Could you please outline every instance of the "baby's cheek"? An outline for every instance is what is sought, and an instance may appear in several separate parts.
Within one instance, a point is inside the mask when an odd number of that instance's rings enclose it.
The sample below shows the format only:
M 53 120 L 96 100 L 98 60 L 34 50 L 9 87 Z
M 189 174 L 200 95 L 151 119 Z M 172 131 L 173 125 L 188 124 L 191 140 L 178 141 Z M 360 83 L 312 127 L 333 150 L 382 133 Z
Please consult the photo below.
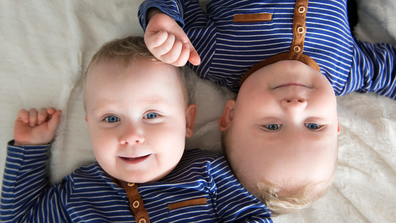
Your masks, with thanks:
M 181 139 L 182 137 L 184 142 L 184 139 L 186 131 L 186 126 L 185 122 L 181 122 L 180 120 L 176 120 L 163 125 L 161 129 L 157 129 L 161 132 L 156 133 L 159 135 L 159 134 L 163 134 L 167 135 L 167 137 L 173 138 L 179 140 Z

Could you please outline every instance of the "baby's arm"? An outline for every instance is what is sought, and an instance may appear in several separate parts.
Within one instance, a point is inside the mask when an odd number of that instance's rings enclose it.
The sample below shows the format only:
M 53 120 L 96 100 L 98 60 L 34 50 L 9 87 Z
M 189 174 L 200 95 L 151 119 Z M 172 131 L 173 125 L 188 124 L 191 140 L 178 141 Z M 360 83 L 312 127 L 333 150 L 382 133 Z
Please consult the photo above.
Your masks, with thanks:
M 31 109 L 28 111 L 23 109 L 19 111 L 15 122 L 14 135 L 14 143 L 11 141 L 8 145 L 6 163 L 4 174 L 1 201 L 0 222 L 65 222 L 70 220 L 67 214 L 65 214 L 65 200 L 68 193 L 65 189 L 68 184 L 61 185 L 57 184 L 50 188 L 46 174 L 46 163 L 48 159 L 47 150 L 56 130 L 60 120 L 61 111 L 53 108 L 39 110 Z
M 200 65 L 200 57 L 188 38 L 186 34 L 180 26 L 174 19 L 167 15 L 157 8 L 153 7 L 148 9 L 144 21 L 140 21 L 148 24 L 142 25 L 145 29 L 144 39 L 147 47 L 156 58 L 166 63 L 176 66 L 183 66 L 188 61 L 194 65 Z
M 270 211 L 266 206 L 251 194 L 241 185 L 232 172 L 225 158 L 222 156 L 209 164 L 208 168 L 208 172 L 212 183 L 211 188 L 215 197 L 216 203 L 215 207 L 219 222 L 265 222 L 267 223 L 272 222 Z
M 374 92 L 380 95 L 396 99 L 396 46 L 386 43 L 378 43 L 374 44 L 363 42 L 356 40 L 356 46 L 354 52 L 352 66 L 350 76 L 348 80 L 347 86 L 350 86 L 350 90 L 346 88 L 342 94 L 357 90 L 361 92 Z

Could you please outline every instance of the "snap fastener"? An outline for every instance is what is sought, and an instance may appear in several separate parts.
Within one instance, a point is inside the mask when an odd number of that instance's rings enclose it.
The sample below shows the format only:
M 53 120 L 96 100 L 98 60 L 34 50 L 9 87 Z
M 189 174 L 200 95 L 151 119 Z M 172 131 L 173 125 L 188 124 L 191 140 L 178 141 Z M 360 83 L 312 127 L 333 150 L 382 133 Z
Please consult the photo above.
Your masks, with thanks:
M 139 223 L 146 223 L 146 220 L 142 218 L 142 219 L 139 220 Z
M 300 26 L 297 28 L 297 32 L 300 34 L 303 34 L 305 31 L 304 27 Z
M 295 52 L 300 52 L 301 51 L 301 47 L 297 45 L 295 46 L 293 47 L 295 48 L 293 48 Z
M 132 205 L 134 209 L 135 208 L 138 208 L 140 206 L 140 202 L 137 200 L 135 200 Z
M 298 9 L 299 14 L 300 13 L 304 13 L 306 9 L 305 8 L 304 6 L 300 6 Z
M 132 187 L 136 184 L 132 183 L 129 183 L 127 185 L 130 187 Z

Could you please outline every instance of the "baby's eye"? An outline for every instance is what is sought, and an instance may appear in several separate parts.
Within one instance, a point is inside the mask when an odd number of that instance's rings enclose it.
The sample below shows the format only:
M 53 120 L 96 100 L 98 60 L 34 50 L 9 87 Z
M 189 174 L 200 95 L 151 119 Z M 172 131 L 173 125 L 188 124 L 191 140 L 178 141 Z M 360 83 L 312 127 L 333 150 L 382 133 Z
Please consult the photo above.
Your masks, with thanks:
M 144 118 L 149 119 L 153 119 L 159 116 L 158 115 L 157 113 L 147 113 L 144 117 Z
M 119 121 L 119 118 L 115 116 L 110 115 L 112 116 L 107 116 L 104 120 L 110 123 L 114 123 Z
M 306 127 L 311 130 L 317 130 L 321 128 L 322 128 L 322 126 L 315 123 L 308 123 L 304 125 L 306 126 Z
M 280 129 L 282 125 L 280 124 L 270 124 L 263 127 L 271 131 L 276 131 Z

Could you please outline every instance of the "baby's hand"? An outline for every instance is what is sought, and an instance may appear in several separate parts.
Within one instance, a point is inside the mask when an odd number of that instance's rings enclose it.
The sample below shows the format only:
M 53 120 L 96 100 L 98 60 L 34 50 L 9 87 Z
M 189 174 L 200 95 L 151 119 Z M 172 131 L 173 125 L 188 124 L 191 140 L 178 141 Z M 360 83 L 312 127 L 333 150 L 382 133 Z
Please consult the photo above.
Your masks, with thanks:
M 181 27 L 177 23 L 174 19 L 163 13 L 157 9 L 152 9 L 151 16 L 149 13 L 149 20 L 144 37 L 145 42 L 147 47 L 154 56 L 161 61 L 176 66 L 181 66 L 185 65 L 187 61 L 194 65 L 200 65 L 200 58 L 197 52 L 191 43 L 189 39 Z
M 52 139 L 58 126 L 60 121 L 61 111 L 51 107 L 47 109 L 42 107 L 38 112 L 36 109 L 30 109 L 28 112 L 26 109 L 22 109 L 18 112 L 16 122 L 15 120 L 14 135 L 14 145 L 40 145 L 49 143 Z

